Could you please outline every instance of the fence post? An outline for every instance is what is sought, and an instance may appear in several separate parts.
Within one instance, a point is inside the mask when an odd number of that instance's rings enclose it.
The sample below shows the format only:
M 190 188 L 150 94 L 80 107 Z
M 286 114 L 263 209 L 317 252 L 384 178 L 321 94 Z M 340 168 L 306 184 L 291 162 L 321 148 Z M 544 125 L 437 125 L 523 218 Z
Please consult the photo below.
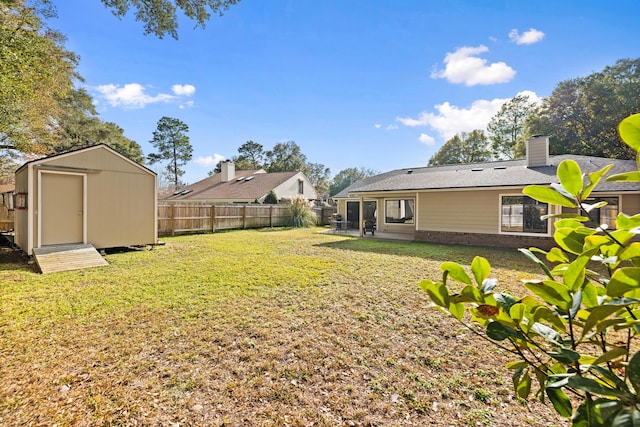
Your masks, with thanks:
M 214 232 L 216 231 L 216 217 L 215 206 L 213 203 L 210 208 L 211 208 L 211 231 Z
M 246 225 L 247 211 L 247 205 L 243 205 L 243 210 L 242 225 L 242 229 L 246 229 Z
M 175 227 L 174 210 L 174 206 L 175 205 L 171 204 L 169 206 L 169 214 L 170 220 L 169 222 L 170 226 L 171 236 L 174 236 L 175 234 Z
M 270 228 L 273 228 L 273 205 L 270 205 L 269 215 L 270 223 Z

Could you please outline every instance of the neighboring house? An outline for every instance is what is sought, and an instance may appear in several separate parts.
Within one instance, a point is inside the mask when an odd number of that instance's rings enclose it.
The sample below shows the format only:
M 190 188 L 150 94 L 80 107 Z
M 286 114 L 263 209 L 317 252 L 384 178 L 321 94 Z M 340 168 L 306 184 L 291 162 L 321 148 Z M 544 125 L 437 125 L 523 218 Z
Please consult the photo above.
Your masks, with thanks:
M 314 200 L 318 197 L 313 186 L 302 172 L 281 172 L 267 173 L 263 170 L 235 170 L 235 164 L 231 161 L 222 161 L 221 166 L 221 172 L 180 189 L 164 199 L 170 201 L 198 201 L 210 203 L 241 204 L 253 203 L 257 200 L 261 202 L 272 189 L 279 199 L 290 199 L 301 194 L 306 200 Z
M 157 244 L 157 222 L 156 173 L 122 155 L 105 145 L 101 144 L 24 163 L 16 172 L 15 187 L 15 243 L 30 256 L 34 249 L 46 246 L 80 243 L 90 244 L 97 248 L 105 248 Z
M 527 155 L 525 159 L 468 164 L 459 164 L 396 170 L 360 180 L 337 195 L 338 211 L 362 233 L 362 220 L 375 219 L 378 230 L 413 235 L 415 240 L 432 242 L 513 247 L 553 247 L 553 220 L 540 220 L 541 215 L 570 212 L 567 208 L 538 202 L 523 195 L 522 189 L 529 184 L 547 185 L 558 182 L 556 175 L 558 163 L 566 159 L 574 159 L 586 175 L 610 164 L 614 165 L 606 176 L 638 169 L 635 161 L 572 155 L 549 156 L 548 137 L 537 137 L 527 141 Z M 598 210 L 599 222 L 614 226 L 614 219 L 620 211 L 630 215 L 640 213 L 640 183 L 608 182 L 603 180 L 592 192 L 593 201 L 606 200 L 608 205 Z

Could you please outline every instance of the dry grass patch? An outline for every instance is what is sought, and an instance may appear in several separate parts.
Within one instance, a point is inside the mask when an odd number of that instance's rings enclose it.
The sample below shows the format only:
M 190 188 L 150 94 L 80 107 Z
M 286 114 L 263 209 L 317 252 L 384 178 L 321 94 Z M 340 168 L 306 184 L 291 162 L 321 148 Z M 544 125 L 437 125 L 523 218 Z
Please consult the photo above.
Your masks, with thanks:
M 550 409 L 536 403 L 525 405 L 512 398 L 511 379 L 504 370 L 505 356 L 468 333 L 443 314 L 427 306 L 429 301 L 416 284 L 422 278 L 438 278 L 440 261 L 453 260 L 467 264 L 478 253 L 489 259 L 504 285 L 532 275 L 529 264 L 516 251 L 353 239 L 345 236 L 317 234 L 316 230 L 241 231 L 164 239 L 167 245 L 148 251 L 107 254 L 109 267 L 45 275 L 35 274 L 30 266 L 5 254 L 0 269 L 0 424 L 44 426 L 160 425 L 201 426 L 283 426 L 564 425 Z

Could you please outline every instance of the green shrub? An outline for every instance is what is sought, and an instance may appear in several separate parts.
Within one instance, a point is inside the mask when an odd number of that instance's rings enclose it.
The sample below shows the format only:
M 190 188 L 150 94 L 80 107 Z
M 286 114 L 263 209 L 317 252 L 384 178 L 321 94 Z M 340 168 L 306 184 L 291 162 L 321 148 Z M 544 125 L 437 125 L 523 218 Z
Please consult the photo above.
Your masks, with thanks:
M 446 262 L 441 265 L 442 281 L 423 280 L 420 285 L 438 307 L 448 312 L 475 333 L 516 357 L 506 366 L 512 370 L 515 393 L 523 400 L 529 397 L 536 381 L 536 397 L 544 402 L 548 399 L 559 415 L 572 419 L 573 426 L 640 426 L 640 355 L 638 337 L 640 330 L 640 242 L 631 240 L 640 232 L 640 214 L 632 216 L 621 213 L 617 216 L 615 231 L 602 226 L 591 228 L 588 224 L 597 222 L 592 213 L 607 203 L 587 204 L 588 197 L 612 166 L 606 167 L 585 177 L 576 162 L 568 160 L 559 164 L 557 173 L 560 183 L 550 186 L 527 186 L 523 193 L 539 201 L 575 209 L 577 214 L 547 215 L 556 219 L 554 238 L 557 245 L 548 252 L 535 248 L 519 250 L 544 271 L 544 279 L 524 282 L 530 295 L 519 298 L 506 293 L 493 292 L 498 282 L 490 277 L 490 264 L 485 258 L 475 257 L 471 265 L 471 277 L 458 263 Z M 621 121 L 619 131 L 622 139 L 637 152 L 640 148 L 640 113 Z M 608 177 L 608 181 L 640 182 L 640 170 Z M 449 293 L 447 285 L 452 280 L 464 285 L 459 293 Z M 579 404 L 575 409 L 568 395 Z
M 270 190 L 268 194 L 265 196 L 264 200 L 264 204 L 278 204 L 278 198 L 274 190 Z
M 312 208 L 311 204 L 301 196 L 297 196 L 292 199 L 289 208 L 289 225 L 294 228 L 305 227 L 310 227 L 315 225 L 317 220 L 316 215 Z

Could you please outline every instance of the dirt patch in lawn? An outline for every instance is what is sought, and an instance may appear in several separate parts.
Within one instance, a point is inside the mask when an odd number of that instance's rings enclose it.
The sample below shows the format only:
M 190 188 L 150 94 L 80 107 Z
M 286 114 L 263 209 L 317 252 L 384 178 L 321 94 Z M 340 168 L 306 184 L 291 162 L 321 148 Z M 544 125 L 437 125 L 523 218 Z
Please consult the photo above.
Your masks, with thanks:
M 321 235 L 308 231 L 252 231 L 165 239 L 167 245 L 151 251 L 109 255 L 109 268 L 42 276 L 21 268 L 0 270 L 3 309 L 0 313 L 0 425 L 38 425 L 309 426 L 352 426 L 567 425 L 550 408 L 537 403 L 522 404 L 513 397 L 510 375 L 503 367 L 508 358 L 432 307 L 416 284 L 422 278 L 437 278 L 440 263 L 425 256 L 437 246 L 381 242 L 356 250 L 357 241 L 346 237 Z M 529 273 L 500 269 L 495 275 L 511 284 Z M 457 253 L 459 257 L 472 256 L 465 248 Z

